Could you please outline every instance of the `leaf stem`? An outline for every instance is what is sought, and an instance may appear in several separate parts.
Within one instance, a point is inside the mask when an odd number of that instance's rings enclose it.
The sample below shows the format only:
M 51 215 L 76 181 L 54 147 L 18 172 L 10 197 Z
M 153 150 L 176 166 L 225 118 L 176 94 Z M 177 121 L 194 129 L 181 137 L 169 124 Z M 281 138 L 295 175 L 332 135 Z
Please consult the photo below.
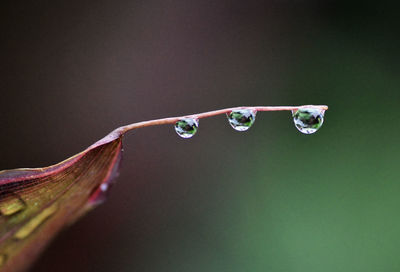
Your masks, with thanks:
M 140 122 L 127 125 L 119 128 L 118 130 L 122 135 L 126 132 L 134 129 L 152 126 L 170 124 L 175 124 L 179 120 L 183 118 L 195 118 L 199 119 L 211 117 L 223 114 L 229 113 L 233 110 L 242 109 L 246 109 L 258 111 L 258 112 L 263 111 L 294 111 L 300 108 L 315 108 L 323 110 L 327 110 L 329 106 L 323 105 L 306 105 L 302 106 L 254 106 L 244 107 L 246 106 L 228 108 L 189 115 L 174 117 L 164 118 Z

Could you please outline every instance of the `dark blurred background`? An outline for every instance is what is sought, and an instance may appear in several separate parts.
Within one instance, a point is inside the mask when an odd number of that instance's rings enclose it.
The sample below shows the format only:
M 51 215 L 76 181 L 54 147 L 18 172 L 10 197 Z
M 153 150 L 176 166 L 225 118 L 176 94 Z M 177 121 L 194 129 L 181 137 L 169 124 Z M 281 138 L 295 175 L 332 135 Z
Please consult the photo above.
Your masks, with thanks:
M 240 133 L 231 129 L 224 116 L 201 120 L 198 134 L 190 140 L 179 139 L 172 127 L 163 126 L 138 130 L 124 137 L 125 152 L 120 176 L 107 201 L 57 237 L 33 267 L 32 271 L 354 271 L 400 271 L 400 229 L 399 130 L 400 70 L 398 8 L 393 1 L 160 1 L 5 1 L 0 9 L 1 53 L 0 103 L 1 141 L 0 169 L 46 166 L 60 161 L 82 150 L 120 125 L 156 118 L 188 114 L 231 106 L 325 104 L 330 106 L 323 128 L 314 135 L 303 135 L 296 130 L 288 112 L 258 113 L 255 125 L 248 132 Z

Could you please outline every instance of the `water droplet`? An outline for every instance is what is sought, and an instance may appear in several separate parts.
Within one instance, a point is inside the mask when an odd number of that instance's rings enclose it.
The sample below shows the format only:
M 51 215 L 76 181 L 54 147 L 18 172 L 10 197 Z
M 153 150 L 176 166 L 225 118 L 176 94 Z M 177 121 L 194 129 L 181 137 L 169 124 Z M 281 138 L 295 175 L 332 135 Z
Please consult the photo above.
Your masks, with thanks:
M 198 119 L 192 118 L 183 118 L 176 122 L 175 126 L 175 130 L 180 137 L 185 138 L 189 138 L 193 137 L 196 133 L 198 129 L 199 122 Z
M 255 110 L 245 109 L 237 109 L 239 110 L 234 110 L 227 114 L 228 120 L 230 124 L 235 130 L 240 131 L 245 131 L 249 129 L 254 123 L 255 122 L 256 112 Z
M 324 115 L 325 111 L 317 108 L 299 108 L 298 110 L 293 112 L 293 118 L 296 128 L 301 132 L 305 134 L 310 134 L 314 133 L 322 126 L 324 119 Z

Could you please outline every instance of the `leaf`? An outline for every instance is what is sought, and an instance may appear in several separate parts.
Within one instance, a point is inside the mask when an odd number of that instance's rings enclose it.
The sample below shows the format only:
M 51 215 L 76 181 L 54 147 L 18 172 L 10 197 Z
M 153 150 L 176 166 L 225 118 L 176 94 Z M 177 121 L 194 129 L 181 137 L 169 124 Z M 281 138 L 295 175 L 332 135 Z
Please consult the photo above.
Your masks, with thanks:
M 65 226 L 70 224 L 98 204 L 104 200 L 105 194 L 113 179 L 117 174 L 122 148 L 122 132 L 117 129 L 82 152 L 58 164 L 44 168 L 7 170 L 0 172 L 0 271 L 19 271 L 27 269 L 52 238 Z

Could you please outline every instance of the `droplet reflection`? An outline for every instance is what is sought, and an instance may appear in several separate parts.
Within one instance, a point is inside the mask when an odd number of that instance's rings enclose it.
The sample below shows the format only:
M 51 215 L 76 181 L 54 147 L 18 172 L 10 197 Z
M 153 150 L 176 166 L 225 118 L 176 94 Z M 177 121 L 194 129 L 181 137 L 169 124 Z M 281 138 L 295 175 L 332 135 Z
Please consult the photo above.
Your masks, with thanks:
M 227 114 L 227 117 L 229 122 L 232 127 L 233 128 L 238 131 L 245 131 L 249 129 L 254 123 L 255 122 L 256 112 L 255 110 L 247 109 L 237 109 L 239 110 L 234 110 Z
M 193 137 L 196 133 L 198 129 L 199 122 L 198 119 L 192 118 L 183 118 L 176 122 L 175 126 L 175 130 L 178 135 L 183 138 L 189 138 Z
M 305 134 L 312 134 L 316 132 L 322 125 L 324 120 L 324 115 L 325 111 L 317 108 L 299 108 L 298 110 L 293 112 L 293 117 L 294 123 L 297 129 L 301 132 Z

